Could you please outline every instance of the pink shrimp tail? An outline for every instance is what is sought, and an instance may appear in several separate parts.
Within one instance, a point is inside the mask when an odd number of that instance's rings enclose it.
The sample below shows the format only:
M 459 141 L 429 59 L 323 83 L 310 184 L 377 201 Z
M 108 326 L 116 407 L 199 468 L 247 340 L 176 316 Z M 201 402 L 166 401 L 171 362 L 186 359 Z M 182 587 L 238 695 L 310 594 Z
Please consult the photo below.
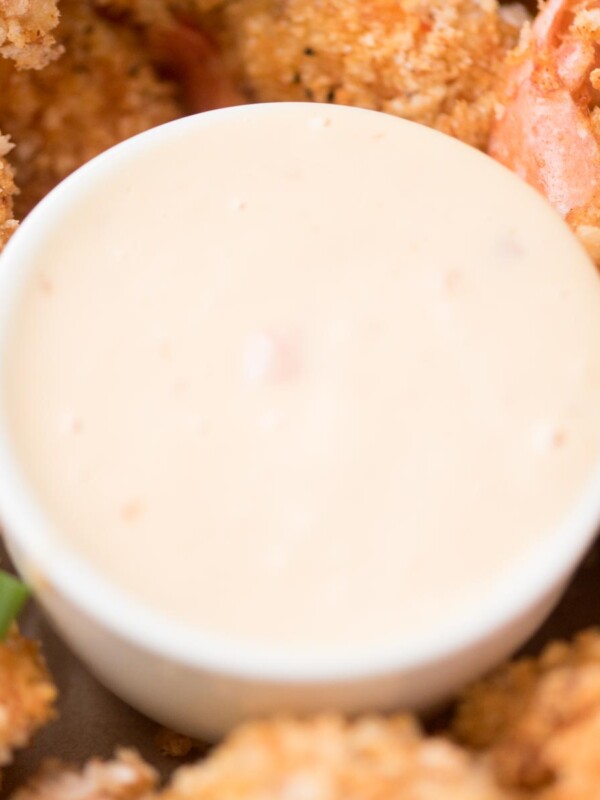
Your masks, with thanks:
M 192 113 L 241 104 L 247 101 L 240 91 L 236 88 L 223 63 L 218 48 L 208 35 L 194 25 L 179 21 L 168 28 L 155 29 L 150 34 L 150 45 L 155 58 L 165 69 L 173 77 L 180 83 L 188 111 Z

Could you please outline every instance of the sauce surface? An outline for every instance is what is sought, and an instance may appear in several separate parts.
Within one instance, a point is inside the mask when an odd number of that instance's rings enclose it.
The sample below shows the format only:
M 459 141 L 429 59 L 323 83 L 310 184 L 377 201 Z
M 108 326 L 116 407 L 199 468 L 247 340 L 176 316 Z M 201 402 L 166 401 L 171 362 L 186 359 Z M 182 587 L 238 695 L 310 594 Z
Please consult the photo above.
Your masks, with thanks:
M 151 607 L 202 630 L 292 649 L 358 647 L 431 628 L 482 596 L 491 580 L 567 517 L 600 457 L 600 279 L 567 229 L 537 195 L 492 161 L 447 137 L 388 116 L 353 109 L 279 105 L 183 121 L 159 147 L 150 143 L 111 168 L 74 202 L 62 228 L 45 237 L 13 318 L 4 400 L 19 465 L 57 532 L 118 586 Z

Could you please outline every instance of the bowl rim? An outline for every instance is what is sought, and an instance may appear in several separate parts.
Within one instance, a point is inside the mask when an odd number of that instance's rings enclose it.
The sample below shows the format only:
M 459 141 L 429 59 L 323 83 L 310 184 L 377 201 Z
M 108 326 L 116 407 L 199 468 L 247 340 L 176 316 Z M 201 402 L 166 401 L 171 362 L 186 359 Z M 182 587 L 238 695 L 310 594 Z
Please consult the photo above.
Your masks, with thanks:
M 30 577 L 34 589 L 41 584 L 63 595 L 68 601 L 119 637 L 163 658 L 173 659 L 192 668 L 217 671 L 222 674 L 283 683 L 307 683 L 357 680 L 394 672 L 418 670 L 473 646 L 527 611 L 569 576 L 595 535 L 600 516 L 600 453 L 597 465 L 572 512 L 552 532 L 523 549 L 510 568 L 500 571 L 489 590 L 474 607 L 456 614 L 433 631 L 407 635 L 388 645 L 338 649 L 335 653 L 318 652 L 301 654 L 202 631 L 158 613 L 117 587 L 63 541 L 36 505 L 12 453 L 2 394 L 0 398 L 0 514 L 5 526 L 10 550 L 14 544 L 25 577 Z M 312 114 L 368 114 L 379 113 L 360 109 L 312 103 L 273 103 L 250 106 L 238 106 L 186 117 L 146 131 L 106 151 L 69 176 L 37 205 L 10 240 L 1 256 L 0 283 L 0 375 L 3 371 L 13 310 L 29 273 L 20 263 L 35 264 L 36 241 L 59 223 L 71 206 L 93 186 L 95 179 L 133 155 L 153 148 L 170 137 L 210 125 L 216 117 L 264 114 L 290 106 L 310 108 Z M 553 213 L 545 201 L 513 175 L 514 181 L 535 195 L 546 214 Z M 439 137 L 443 134 L 423 128 L 422 136 Z M 416 125 L 391 116 L 394 125 Z M 477 152 L 477 156 L 489 162 L 489 157 Z M 468 147 L 454 140 L 453 147 Z

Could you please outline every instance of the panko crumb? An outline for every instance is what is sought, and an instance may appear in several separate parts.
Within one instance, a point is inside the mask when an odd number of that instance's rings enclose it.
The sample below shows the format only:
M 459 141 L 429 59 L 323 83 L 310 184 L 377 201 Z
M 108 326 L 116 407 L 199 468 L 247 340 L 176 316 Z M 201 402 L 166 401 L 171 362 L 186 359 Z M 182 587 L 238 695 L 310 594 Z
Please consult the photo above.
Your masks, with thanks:
M 133 750 L 122 750 L 117 752 L 115 759 L 110 761 L 94 759 L 89 762 L 80 770 L 65 766 L 56 761 L 48 761 L 37 776 L 30 780 L 27 785 L 13 794 L 9 800 L 145 800 L 150 798 L 158 780 L 158 776 L 154 769 L 144 762 Z
M 14 197 L 17 191 L 14 181 L 14 176 L 12 168 L 5 158 L 13 147 L 8 137 L 0 134 L 0 252 L 18 225 L 14 217 Z
M 40 69 L 60 55 L 61 50 L 51 32 L 59 22 L 59 13 L 56 0 L 0 0 L 0 56 L 12 60 L 19 69 Z
M 495 0 L 432 0 L 427 3 L 410 0 L 322 0 L 317 3 L 312 0 L 230 0 L 221 7 L 214 23 L 230 68 L 251 98 L 257 101 L 318 101 L 357 106 L 383 111 L 428 125 L 482 148 L 486 145 L 494 111 L 496 83 L 508 51 L 517 43 L 517 27 L 504 19 Z
M 338 716 L 320 716 L 309 720 L 281 719 L 244 725 L 235 732 L 207 759 L 195 766 L 183 767 L 177 771 L 171 784 L 160 796 L 160 800 L 345 800 L 356 798 L 363 800 L 503 800 L 507 797 L 495 784 L 483 763 L 449 742 L 438 738 L 424 739 L 416 722 L 407 717 L 383 718 L 363 718 L 351 723 Z
M 0 644 L 0 767 L 9 764 L 14 750 L 26 746 L 35 732 L 54 716 L 54 704 L 56 697 L 56 690 L 48 673 L 37 644 L 20 636 L 15 627 L 5 641 Z
M 454 734 L 462 743 L 475 748 L 486 748 L 491 766 L 500 783 L 513 789 L 536 791 L 536 800 L 592 800 L 597 797 L 600 784 L 600 631 L 590 630 L 578 635 L 572 643 L 559 642 L 549 645 L 538 658 L 525 658 L 510 664 L 467 690 L 459 706 L 453 726 Z
M 133 135 L 181 115 L 177 87 L 159 77 L 145 48 L 142 36 L 135 28 L 105 18 L 96 11 L 91 0 L 61 0 L 61 19 L 56 38 L 65 46 L 65 54 L 41 71 L 19 71 L 8 61 L 0 61 L 0 129 L 11 136 L 16 145 L 11 157 L 20 191 L 15 203 L 17 216 L 21 218 L 55 185 L 80 165 L 111 146 Z
M 191 738 L 175 732 L 167 728 L 161 728 L 155 736 L 155 742 L 162 755 L 172 758 L 184 758 L 191 752 L 194 747 L 194 742 Z

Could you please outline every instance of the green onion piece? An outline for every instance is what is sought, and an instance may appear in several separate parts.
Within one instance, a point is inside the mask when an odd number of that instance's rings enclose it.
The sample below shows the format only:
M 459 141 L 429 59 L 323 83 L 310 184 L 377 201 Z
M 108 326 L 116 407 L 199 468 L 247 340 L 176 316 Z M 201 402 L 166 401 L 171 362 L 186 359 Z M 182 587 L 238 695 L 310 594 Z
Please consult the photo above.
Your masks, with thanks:
M 18 614 L 29 595 L 29 589 L 19 580 L 13 576 L 1 570 L 0 571 L 0 641 L 5 639 L 15 618 Z

